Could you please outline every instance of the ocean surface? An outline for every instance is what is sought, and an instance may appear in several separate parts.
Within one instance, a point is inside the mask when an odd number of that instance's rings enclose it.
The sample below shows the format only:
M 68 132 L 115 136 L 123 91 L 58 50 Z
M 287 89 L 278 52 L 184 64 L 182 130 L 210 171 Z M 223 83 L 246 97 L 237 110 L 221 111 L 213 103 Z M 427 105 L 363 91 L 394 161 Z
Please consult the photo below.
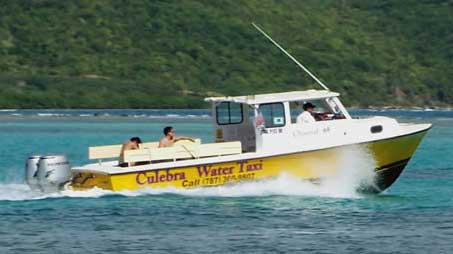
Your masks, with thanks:
M 163 126 L 174 125 L 177 134 L 201 138 L 205 142 L 212 141 L 211 117 L 208 110 L 0 110 L 0 253 L 412 253 L 453 253 L 453 110 L 351 110 L 353 117 L 364 117 L 376 115 L 394 117 L 403 122 L 428 122 L 434 124 L 402 175 L 392 187 L 379 195 L 365 195 L 348 188 L 348 182 L 355 179 L 343 179 L 339 182 L 321 186 L 284 176 L 268 181 L 243 183 L 231 186 L 188 190 L 162 189 L 147 189 L 139 191 L 114 193 L 97 189 L 84 192 L 65 191 L 46 195 L 31 191 L 24 182 L 24 166 L 26 158 L 32 154 L 65 154 L 73 166 L 87 163 L 87 146 L 121 143 L 132 136 L 139 136 L 145 141 L 159 140 Z

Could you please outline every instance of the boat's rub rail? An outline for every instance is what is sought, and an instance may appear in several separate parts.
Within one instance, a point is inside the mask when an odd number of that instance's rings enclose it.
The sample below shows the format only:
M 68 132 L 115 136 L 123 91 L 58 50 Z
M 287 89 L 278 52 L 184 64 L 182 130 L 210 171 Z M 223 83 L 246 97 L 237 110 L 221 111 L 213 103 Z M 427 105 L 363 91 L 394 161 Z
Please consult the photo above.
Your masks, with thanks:
M 127 163 L 148 162 L 149 163 L 166 161 L 170 160 L 174 161 L 184 159 L 194 159 L 218 156 L 238 154 L 242 152 L 241 141 L 235 141 L 233 142 L 228 142 L 216 143 L 193 145 L 189 146 L 183 145 L 161 148 L 147 148 L 135 150 L 129 150 L 124 152 L 124 161 Z

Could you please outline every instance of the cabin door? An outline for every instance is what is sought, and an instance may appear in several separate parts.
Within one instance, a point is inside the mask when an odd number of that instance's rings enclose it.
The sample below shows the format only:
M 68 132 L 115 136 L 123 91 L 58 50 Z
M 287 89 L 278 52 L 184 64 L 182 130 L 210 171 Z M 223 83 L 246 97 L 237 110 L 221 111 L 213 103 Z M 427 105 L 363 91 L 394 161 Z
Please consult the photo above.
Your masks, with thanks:
M 215 118 L 214 116 L 215 122 L 214 124 L 215 128 L 215 138 L 216 142 L 240 141 L 241 143 L 243 152 L 251 152 L 255 151 L 255 132 L 253 120 L 253 109 L 251 109 L 248 105 L 244 104 L 229 102 L 221 102 L 214 106 Z M 248 117 L 250 113 L 252 117 Z

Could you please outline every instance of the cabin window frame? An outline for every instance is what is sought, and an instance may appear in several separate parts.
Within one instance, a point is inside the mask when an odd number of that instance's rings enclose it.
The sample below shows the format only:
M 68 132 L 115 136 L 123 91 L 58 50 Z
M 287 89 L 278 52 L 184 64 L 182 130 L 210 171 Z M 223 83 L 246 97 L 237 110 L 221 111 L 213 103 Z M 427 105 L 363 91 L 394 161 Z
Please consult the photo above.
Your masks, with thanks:
M 243 123 L 244 119 L 244 116 L 243 107 L 241 103 L 236 103 L 228 101 L 222 101 L 215 106 L 216 116 L 216 121 L 217 125 L 232 125 L 239 124 Z M 219 122 L 219 106 L 223 103 L 228 103 L 228 122 Z M 235 104 L 239 105 L 240 109 L 240 114 L 241 118 L 239 122 L 232 122 L 231 106 L 232 103 Z
M 266 103 L 260 104 L 258 109 L 260 114 L 263 115 L 263 118 L 266 119 L 263 114 L 261 110 L 261 107 L 264 105 L 274 105 L 272 104 L 279 105 L 277 104 L 281 105 L 283 112 L 282 111 L 283 123 L 281 124 L 275 125 L 272 120 L 272 125 L 270 126 L 269 127 L 267 121 L 264 122 L 265 129 L 266 128 L 278 128 L 286 126 L 286 113 L 285 106 L 283 102 L 272 102 L 270 103 Z M 273 111 L 271 106 L 271 118 L 273 121 Z

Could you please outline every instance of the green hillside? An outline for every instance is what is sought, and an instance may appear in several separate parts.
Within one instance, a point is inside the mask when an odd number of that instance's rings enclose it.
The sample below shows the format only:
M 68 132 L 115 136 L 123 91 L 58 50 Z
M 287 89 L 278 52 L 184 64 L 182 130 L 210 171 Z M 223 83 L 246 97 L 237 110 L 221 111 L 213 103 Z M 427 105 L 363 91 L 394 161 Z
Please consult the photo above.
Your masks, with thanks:
M 340 92 L 348 106 L 449 106 L 453 104 L 453 0 L 385 0 L 375 1 L 353 0 L 259 0 L 225 1 L 203 0 L 167 1 L 132 0 L 92 1 L 0 0 L 0 108 L 136 108 L 205 107 L 201 99 L 207 95 L 223 94 L 232 95 L 319 88 L 311 79 L 251 26 L 250 22 L 255 22 L 318 76 L 332 90 Z

